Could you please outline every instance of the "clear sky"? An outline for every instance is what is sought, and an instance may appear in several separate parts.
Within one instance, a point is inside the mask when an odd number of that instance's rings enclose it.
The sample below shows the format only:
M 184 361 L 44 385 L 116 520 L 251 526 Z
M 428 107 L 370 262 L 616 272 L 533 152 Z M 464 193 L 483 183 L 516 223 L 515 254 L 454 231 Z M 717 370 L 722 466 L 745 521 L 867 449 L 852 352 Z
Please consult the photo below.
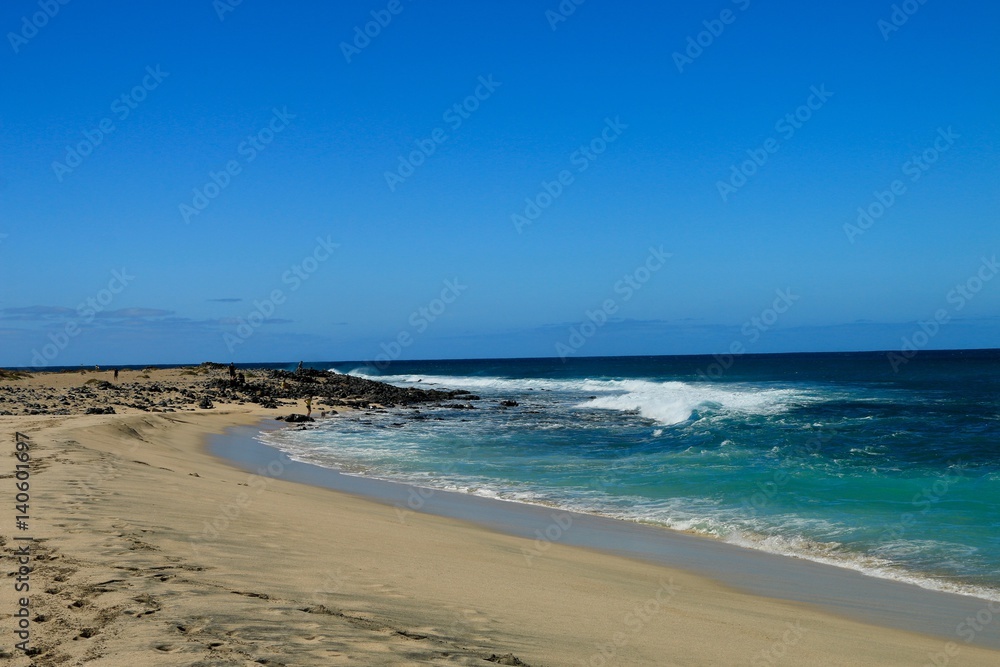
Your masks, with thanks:
M 1000 224 L 1000 29 L 1000 5 L 992 1 L 682 2 L 386 0 L 282 3 L 247 0 L 144 2 L 9 0 L 0 14 L 0 366 L 39 365 L 640 354 L 803 351 L 994 347 L 1000 339 Z

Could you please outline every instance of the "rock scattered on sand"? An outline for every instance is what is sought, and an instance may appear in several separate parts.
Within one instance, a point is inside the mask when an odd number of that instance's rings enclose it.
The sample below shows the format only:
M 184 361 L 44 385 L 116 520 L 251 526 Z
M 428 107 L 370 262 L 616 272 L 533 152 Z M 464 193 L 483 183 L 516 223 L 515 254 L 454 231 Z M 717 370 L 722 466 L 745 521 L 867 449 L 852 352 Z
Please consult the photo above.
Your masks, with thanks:
M 312 417 L 295 413 L 284 416 L 279 416 L 274 419 L 280 421 L 284 421 L 288 423 L 296 423 L 313 422 L 315 421 Z
M 120 381 L 111 382 L 113 372 L 82 369 L 34 372 L 0 371 L 0 415 L 126 414 L 131 411 L 154 412 L 171 412 L 216 409 L 228 404 L 255 404 L 268 409 L 297 405 L 301 401 L 311 397 L 314 406 L 360 408 L 409 406 L 424 403 L 438 403 L 443 400 L 475 400 L 480 398 L 465 391 L 450 391 L 397 387 L 369 379 L 310 369 L 294 373 L 280 370 L 241 368 L 236 378 L 230 378 L 227 368 L 223 364 L 206 363 L 201 366 L 120 371 Z
M 485 660 L 502 665 L 507 665 L 531 667 L 525 663 L 511 653 L 507 653 L 509 654 L 499 655 L 494 654 Z

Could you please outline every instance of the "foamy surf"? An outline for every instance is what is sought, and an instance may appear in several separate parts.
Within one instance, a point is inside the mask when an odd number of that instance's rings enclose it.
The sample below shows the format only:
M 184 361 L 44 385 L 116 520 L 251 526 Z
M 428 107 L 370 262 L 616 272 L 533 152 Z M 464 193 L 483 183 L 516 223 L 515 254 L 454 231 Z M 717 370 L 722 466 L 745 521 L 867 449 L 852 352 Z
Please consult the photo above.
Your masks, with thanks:
M 659 382 L 640 379 L 585 379 L 559 380 L 536 378 L 517 379 L 497 377 L 402 375 L 370 375 L 359 369 L 352 369 L 349 374 L 404 386 L 444 387 L 494 393 L 503 396 L 534 391 L 598 394 L 574 405 L 579 408 L 612 410 L 637 414 L 666 426 L 677 424 L 688 420 L 697 412 L 744 414 L 771 414 L 814 399 L 810 393 L 784 388 L 764 389 L 724 383 L 691 383 L 676 381 Z

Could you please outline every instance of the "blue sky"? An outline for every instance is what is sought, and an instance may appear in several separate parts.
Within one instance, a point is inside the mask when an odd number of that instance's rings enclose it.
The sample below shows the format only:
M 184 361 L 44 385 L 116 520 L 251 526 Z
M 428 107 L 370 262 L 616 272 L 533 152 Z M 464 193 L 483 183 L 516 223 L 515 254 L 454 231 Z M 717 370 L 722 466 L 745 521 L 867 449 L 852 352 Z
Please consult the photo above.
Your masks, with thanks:
M 230 361 L 716 353 L 742 345 L 749 352 L 995 347 L 1000 333 L 1000 282 L 993 258 L 999 253 L 1000 6 L 990 2 L 765 3 L 751 0 L 676 3 L 387 1 L 287 4 L 225 0 L 129 3 L 15 0 L 0 7 L 0 298 L 0 366 Z

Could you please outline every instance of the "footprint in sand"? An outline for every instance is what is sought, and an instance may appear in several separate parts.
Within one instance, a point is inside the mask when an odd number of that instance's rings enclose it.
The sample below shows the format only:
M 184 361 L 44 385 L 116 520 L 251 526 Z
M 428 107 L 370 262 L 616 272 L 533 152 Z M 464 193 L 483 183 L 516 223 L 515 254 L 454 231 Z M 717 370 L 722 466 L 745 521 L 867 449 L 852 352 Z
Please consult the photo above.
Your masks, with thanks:
M 172 653 L 180 650 L 180 647 L 175 645 L 169 644 L 159 644 L 153 647 L 156 650 L 165 653 Z

